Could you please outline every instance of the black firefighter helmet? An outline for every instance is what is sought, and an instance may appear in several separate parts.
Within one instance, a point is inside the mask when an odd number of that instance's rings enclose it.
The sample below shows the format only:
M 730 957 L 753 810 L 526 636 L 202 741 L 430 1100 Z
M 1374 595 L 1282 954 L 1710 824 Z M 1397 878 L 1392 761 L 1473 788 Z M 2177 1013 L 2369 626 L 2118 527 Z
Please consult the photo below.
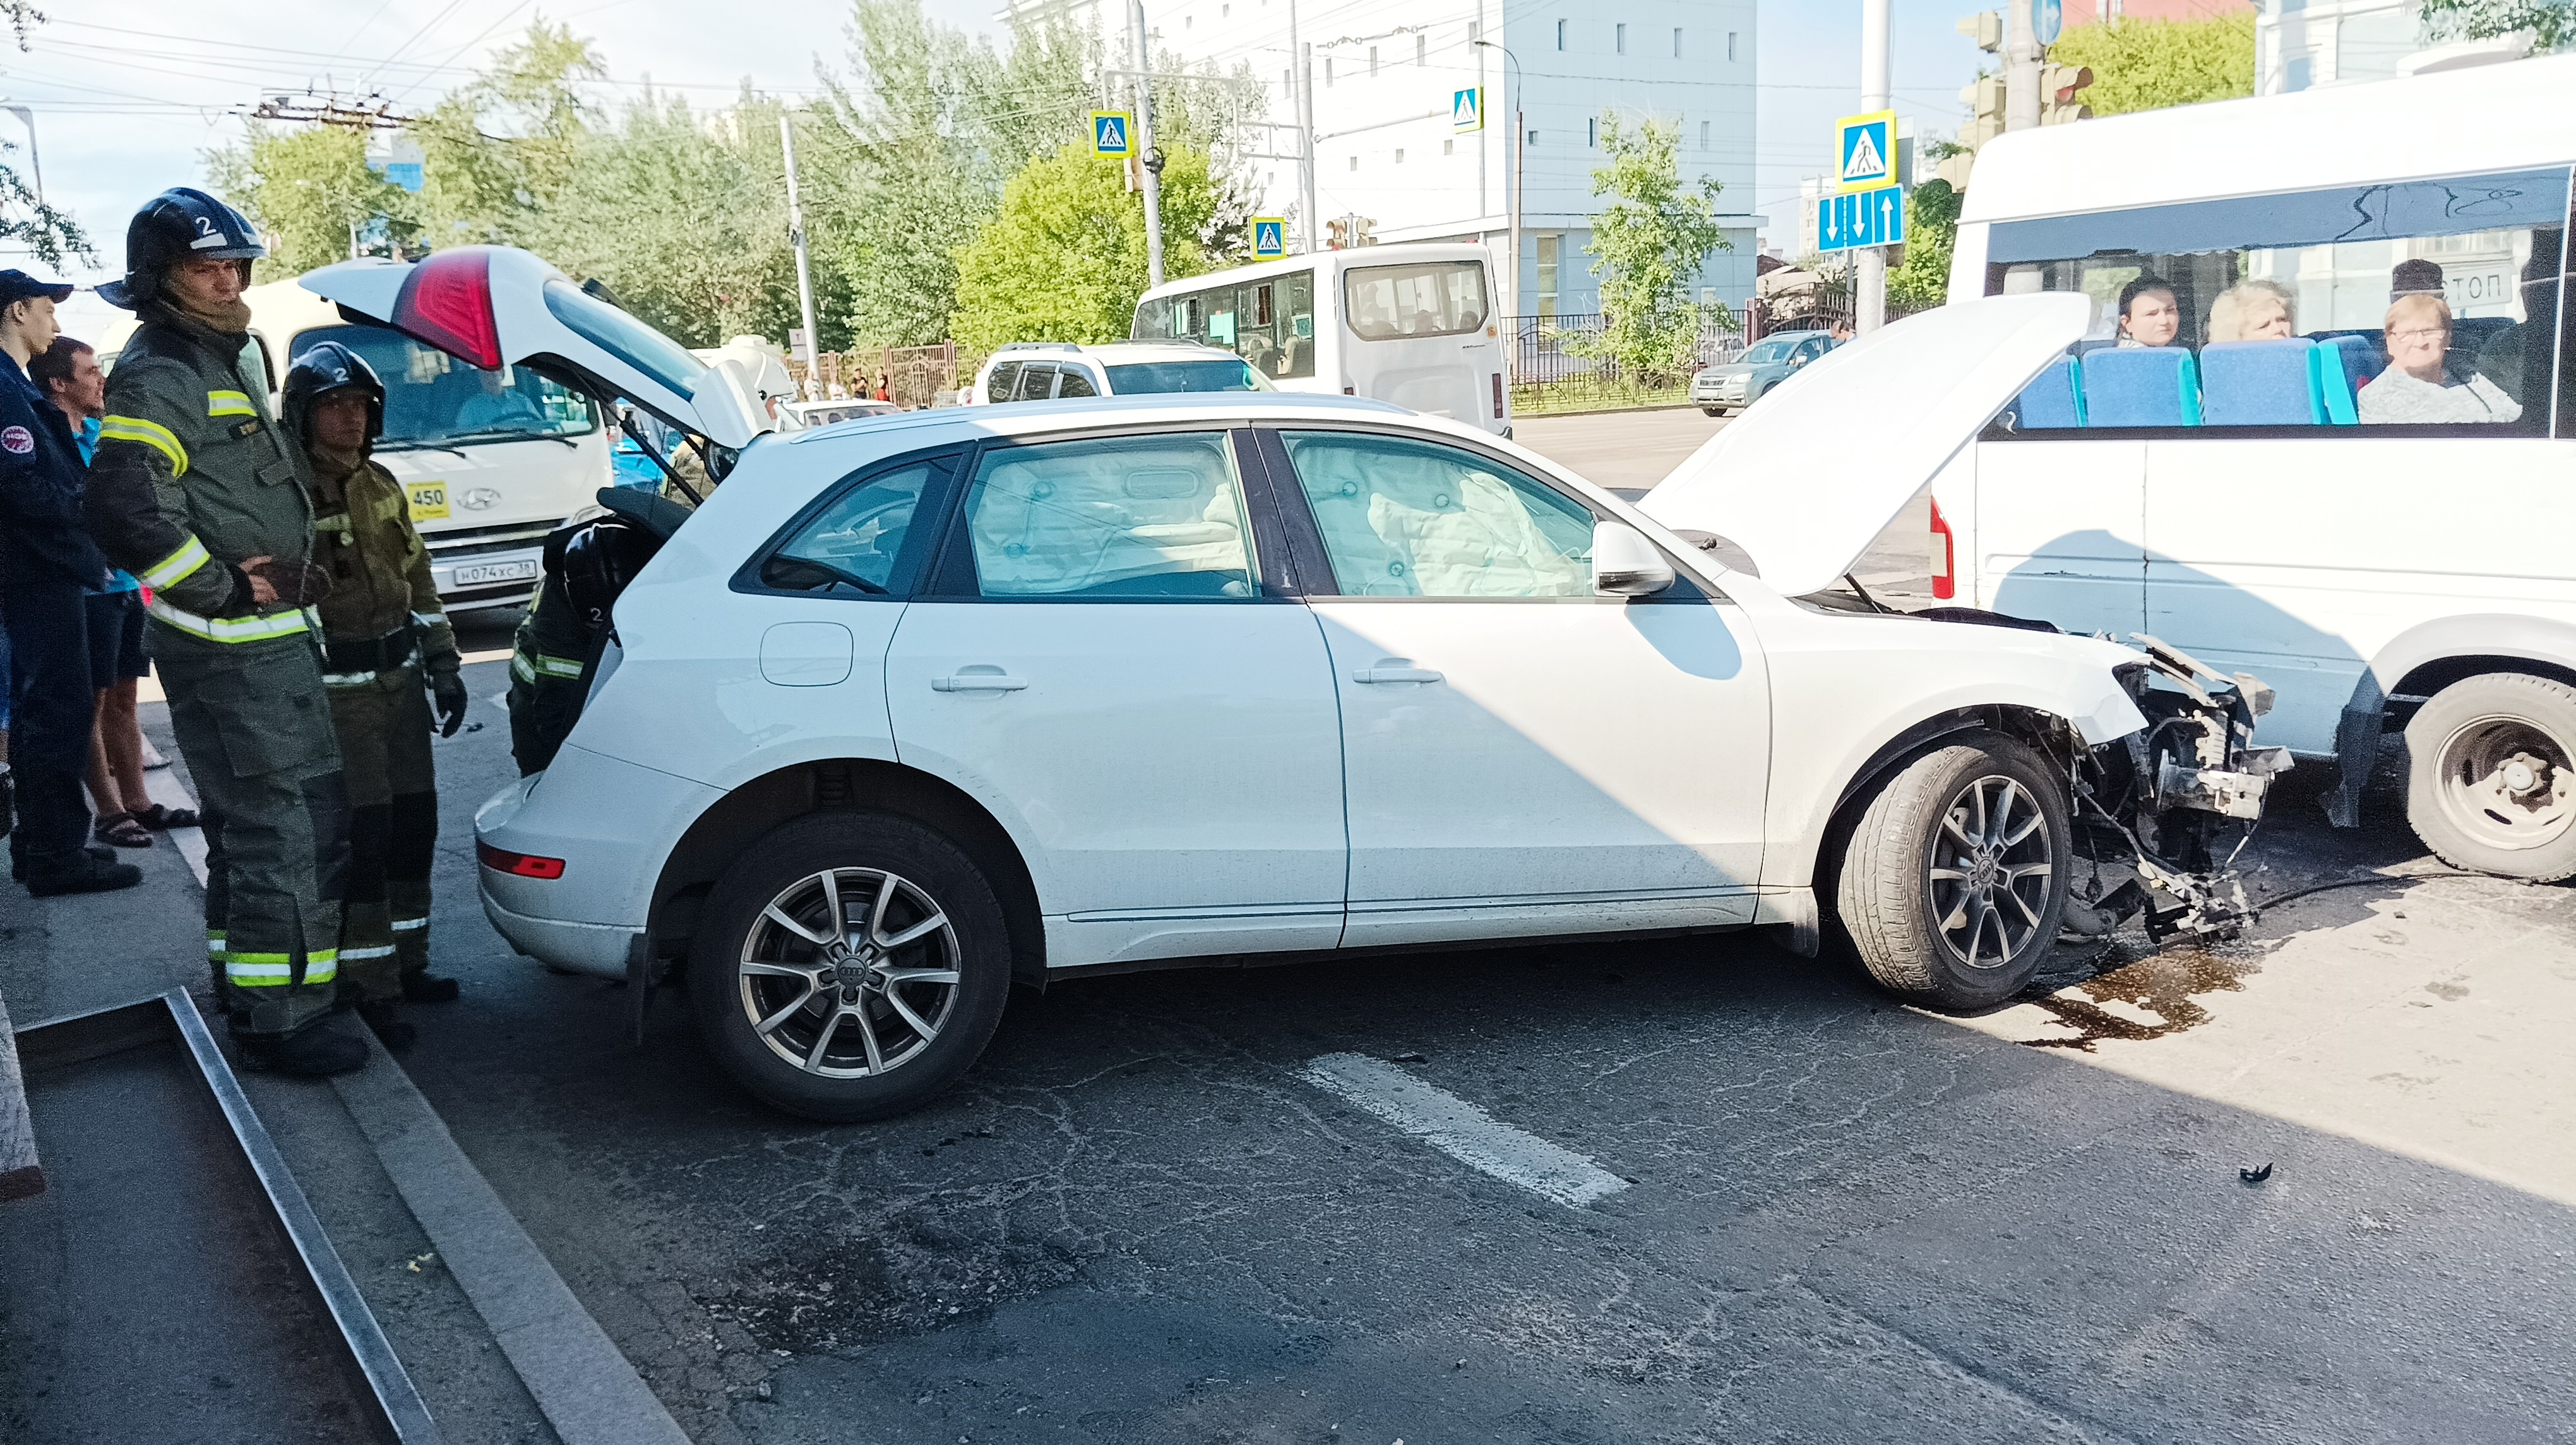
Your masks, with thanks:
M 173 187 L 147 202 L 129 222 L 126 245 L 126 274 L 122 280 L 101 284 L 96 292 L 109 303 L 129 310 L 157 295 L 170 266 L 186 260 L 210 259 L 246 262 L 268 255 L 249 221 L 226 203 L 192 187 Z
M 369 406 L 368 438 L 371 443 L 381 435 L 387 393 L 377 373 L 361 354 L 337 340 L 324 340 L 311 345 L 294 357 L 281 387 L 281 418 L 289 434 L 307 446 L 311 445 L 310 423 L 313 406 L 330 393 L 355 388 L 365 392 Z

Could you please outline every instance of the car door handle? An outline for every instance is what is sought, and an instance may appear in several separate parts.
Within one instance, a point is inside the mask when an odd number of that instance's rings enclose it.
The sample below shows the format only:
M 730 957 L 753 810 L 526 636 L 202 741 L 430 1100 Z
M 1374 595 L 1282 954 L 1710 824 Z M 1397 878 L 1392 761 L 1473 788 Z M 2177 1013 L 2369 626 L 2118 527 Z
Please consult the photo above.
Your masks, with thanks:
M 933 690 L 941 692 L 1005 692 L 1023 690 L 1029 685 L 1027 681 L 1007 674 L 996 667 L 979 665 L 961 668 L 946 676 L 933 677 L 930 684 Z
M 1381 665 L 1353 670 L 1352 677 L 1354 682 L 1362 684 L 1425 684 L 1443 681 L 1443 674 L 1437 671 L 1412 667 L 1401 659 L 1389 659 Z

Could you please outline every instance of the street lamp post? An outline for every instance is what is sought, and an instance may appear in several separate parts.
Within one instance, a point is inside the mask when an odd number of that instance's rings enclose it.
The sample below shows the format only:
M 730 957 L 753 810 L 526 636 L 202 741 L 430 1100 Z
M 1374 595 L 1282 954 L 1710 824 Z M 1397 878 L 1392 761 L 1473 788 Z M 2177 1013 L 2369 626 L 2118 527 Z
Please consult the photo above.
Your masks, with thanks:
M 818 365 L 819 338 L 817 334 L 807 235 L 803 219 L 791 112 L 782 109 L 779 120 L 783 154 L 791 239 L 796 269 L 801 320 L 803 324 L 805 380 L 801 391 L 807 400 L 821 399 Z
M 1520 316 L 1522 179 L 1522 146 L 1525 134 L 1520 105 L 1524 86 L 1519 78 L 1520 64 L 1507 46 L 1490 40 L 1477 39 L 1475 45 L 1500 51 L 1507 63 L 1507 83 L 1513 102 L 1510 160 L 1506 178 L 1510 264 L 1506 267 L 1509 316 Z
M 1865 113 L 1889 109 L 1891 99 L 1890 49 L 1891 29 L 1890 0 L 1863 0 L 1862 10 L 1860 110 Z M 1885 313 L 1887 251 L 1882 247 L 1863 247 L 1855 253 L 1854 333 L 1870 333 L 1883 324 Z M 1888 166 L 1894 169 L 1896 138 L 1890 126 Z

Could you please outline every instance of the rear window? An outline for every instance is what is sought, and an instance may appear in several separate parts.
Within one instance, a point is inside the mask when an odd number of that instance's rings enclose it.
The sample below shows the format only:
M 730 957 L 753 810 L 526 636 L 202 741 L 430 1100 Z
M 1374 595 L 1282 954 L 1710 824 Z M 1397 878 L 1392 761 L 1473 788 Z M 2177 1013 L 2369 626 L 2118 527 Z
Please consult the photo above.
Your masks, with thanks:
M 304 330 L 292 339 L 290 357 L 322 341 L 338 341 L 364 357 L 388 391 L 380 447 L 390 450 L 468 442 L 586 434 L 596 427 L 594 408 L 577 394 L 524 368 L 482 369 L 383 327 L 347 325 Z
M 543 293 L 547 309 L 567 327 L 686 400 L 692 398 L 709 368 L 684 348 L 624 310 L 589 295 L 564 280 L 548 280 Z
M 1345 274 L 1345 300 L 1349 327 L 1360 339 L 1376 341 L 1459 334 L 1484 327 L 1488 311 L 1483 264 L 1474 260 L 1355 268 Z
M 1224 359 L 1147 362 L 1108 365 L 1106 370 L 1112 393 L 1119 395 L 1160 393 L 1249 391 L 1266 389 L 1247 362 L 1232 358 Z

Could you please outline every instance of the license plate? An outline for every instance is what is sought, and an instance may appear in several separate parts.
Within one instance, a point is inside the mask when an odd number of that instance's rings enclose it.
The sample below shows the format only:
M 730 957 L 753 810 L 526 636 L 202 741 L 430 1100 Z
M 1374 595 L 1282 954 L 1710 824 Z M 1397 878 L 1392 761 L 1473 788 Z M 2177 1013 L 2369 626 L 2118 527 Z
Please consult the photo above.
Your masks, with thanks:
M 453 571 L 453 585 L 461 586 L 534 579 L 539 575 L 539 563 L 531 558 L 498 562 L 457 565 Z

